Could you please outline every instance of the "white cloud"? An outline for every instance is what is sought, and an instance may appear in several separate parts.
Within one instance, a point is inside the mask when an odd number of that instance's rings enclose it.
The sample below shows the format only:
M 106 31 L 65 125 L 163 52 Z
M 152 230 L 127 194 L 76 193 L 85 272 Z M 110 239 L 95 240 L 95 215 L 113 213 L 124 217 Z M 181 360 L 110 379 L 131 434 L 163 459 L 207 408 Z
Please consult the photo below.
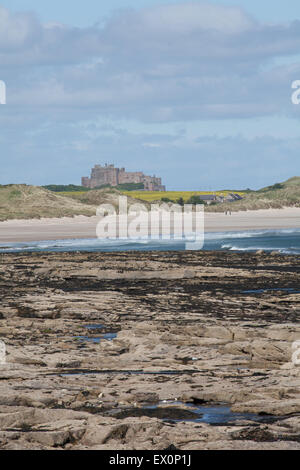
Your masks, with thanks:
M 0 5 L 0 51 L 4 53 L 9 53 L 29 45 L 34 46 L 34 42 L 37 42 L 40 36 L 41 28 L 38 22 L 33 14 L 27 13 L 12 14 L 6 9 Z
M 161 148 L 162 146 L 162 144 L 153 142 L 154 143 L 150 142 L 146 142 L 142 144 L 142 146 L 148 148 L 146 147 L 151 148 Z
M 216 31 L 228 34 L 234 34 L 243 32 L 255 26 L 255 22 L 239 8 L 235 7 L 227 7 L 205 3 L 192 3 L 165 5 L 148 9 L 138 13 L 129 14 L 130 21 L 137 29 L 165 35 L 167 33 L 183 35 L 194 33 L 201 31 Z
M 298 52 L 300 47 L 300 22 L 278 25 L 260 24 L 239 8 L 202 3 L 185 3 L 138 10 L 125 10 L 114 15 L 100 28 L 74 28 L 55 23 L 43 25 L 31 14 L 11 14 L 0 6 L 0 59 L 10 101 L 12 105 L 72 107 L 80 113 L 83 109 L 99 109 L 99 113 L 113 118 L 163 122 L 181 120 L 239 118 L 269 115 L 280 112 L 293 113 L 290 101 L 290 82 L 300 77 L 300 64 L 289 65 L 288 58 Z M 280 66 L 272 65 L 275 59 L 285 57 Z

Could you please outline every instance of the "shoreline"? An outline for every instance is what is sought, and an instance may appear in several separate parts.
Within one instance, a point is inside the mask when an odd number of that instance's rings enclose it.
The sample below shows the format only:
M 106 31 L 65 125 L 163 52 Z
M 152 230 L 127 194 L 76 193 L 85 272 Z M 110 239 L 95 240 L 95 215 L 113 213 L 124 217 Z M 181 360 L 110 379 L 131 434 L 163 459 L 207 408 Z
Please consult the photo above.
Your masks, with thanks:
M 10 220 L 0 222 L 0 243 L 10 243 L 74 239 L 96 239 L 96 226 L 100 219 L 96 216 L 89 217 L 85 216 L 76 216 L 72 218 L 42 218 L 44 219 Z M 253 211 L 247 211 L 233 212 L 230 216 L 223 213 L 215 213 L 211 212 L 205 213 L 205 233 L 216 232 L 232 232 L 258 230 L 300 229 L 300 208 L 286 208 L 282 209 L 265 209 Z

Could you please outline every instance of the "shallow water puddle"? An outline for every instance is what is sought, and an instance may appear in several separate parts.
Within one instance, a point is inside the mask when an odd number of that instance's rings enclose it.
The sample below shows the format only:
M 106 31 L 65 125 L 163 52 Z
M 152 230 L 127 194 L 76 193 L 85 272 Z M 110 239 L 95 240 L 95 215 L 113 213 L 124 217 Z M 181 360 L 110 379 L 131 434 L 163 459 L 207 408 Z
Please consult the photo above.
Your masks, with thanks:
M 115 333 L 106 333 L 98 337 L 80 336 L 74 338 L 84 342 L 87 341 L 87 342 L 91 342 L 99 344 L 101 341 L 102 340 L 106 340 L 111 341 L 117 337 L 117 334 Z
M 249 290 L 241 291 L 241 294 L 259 294 L 267 292 L 277 292 L 296 293 L 300 293 L 300 290 L 296 290 L 295 288 L 266 288 L 264 289 L 253 289 Z
M 84 328 L 94 333 L 99 330 L 101 334 L 98 336 L 87 336 L 83 335 L 81 336 L 77 336 L 74 338 L 83 342 L 91 342 L 99 344 L 102 340 L 106 340 L 111 341 L 116 338 L 117 338 L 117 333 L 113 331 L 107 331 L 109 328 L 102 324 L 91 324 L 89 325 L 85 325 Z M 105 330 L 105 332 L 101 332 L 103 330 Z
M 232 412 L 230 406 L 226 405 L 204 406 L 199 406 L 191 404 L 185 404 L 181 402 L 169 402 L 169 405 L 175 405 L 170 407 L 156 405 L 146 406 L 142 408 L 133 408 L 114 413 L 114 417 L 118 419 L 123 419 L 127 417 L 135 417 L 142 416 L 155 417 L 164 420 L 177 422 L 184 421 L 188 421 L 211 424 L 212 425 L 226 425 L 238 421 L 244 420 L 258 422 L 264 422 L 269 421 L 273 418 L 270 416 L 262 416 L 251 413 L 238 413 Z
M 192 405 L 194 410 L 196 406 L 196 413 L 202 416 L 195 421 L 202 422 L 212 424 L 224 424 L 236 421 L 244 420 L 257 421 L 261 421 L 267 418 L 251 413 L 240 413 L 232 412 L 230 406 L 218 405 L 220 406 L 202 406 Z

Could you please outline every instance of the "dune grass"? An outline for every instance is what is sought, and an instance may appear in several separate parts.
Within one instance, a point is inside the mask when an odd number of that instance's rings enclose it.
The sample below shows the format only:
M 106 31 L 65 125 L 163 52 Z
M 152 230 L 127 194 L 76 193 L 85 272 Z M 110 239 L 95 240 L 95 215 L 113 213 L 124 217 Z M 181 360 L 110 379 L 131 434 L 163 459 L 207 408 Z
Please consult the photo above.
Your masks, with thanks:
M 76 215 L 82 215 L 91 216 L 96 214 L 96 208 L 70 198 L 65 198 L 58 194 L 39 187 L 24 185 L 7 185 L 5 186 L 0 186 L 0 221 L 15 219 L 31 219 L 61 217 L 72 217 Z
M 245 195 L 243 199 L 239 201 L 235 201 L 230 203 L 218 204 L 214 206 L 210 206 L 206 209 L 211 212 L 217 212 L 229 210 L 234 211 L 261 210 L 259 209 L 278 209 L 286 207 L 300 207 L 300 177 L 294 177 L 282 183 L 277 183 L 271 186 L 266 187 L 254 192 Z

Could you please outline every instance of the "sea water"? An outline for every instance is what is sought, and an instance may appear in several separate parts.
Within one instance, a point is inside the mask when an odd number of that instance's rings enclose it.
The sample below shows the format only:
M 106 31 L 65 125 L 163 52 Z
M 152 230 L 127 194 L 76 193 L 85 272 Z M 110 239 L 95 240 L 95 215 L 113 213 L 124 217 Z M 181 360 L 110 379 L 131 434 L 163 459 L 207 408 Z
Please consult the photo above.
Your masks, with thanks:
M 72 239 L 18 243 L 5 243 L 0 244 L 0 253 L 9 252 L 67 252 L 78 251 L 101 252 L 124 251 L 180 251 L 185 250 L 185 240 L 158 240 L 145 239 L 120 239 L 116 240 L 100 239 Z M 247 252 L 254 252 L 258 250 L 263 250 L 267 252 L 274 251 L 283 254 L 300 254 L 300 229 L 283 229 L 279 230 L 265 230 L 230 232 L 224 232 L 206 233 L 203 250 L 213 250 Z

